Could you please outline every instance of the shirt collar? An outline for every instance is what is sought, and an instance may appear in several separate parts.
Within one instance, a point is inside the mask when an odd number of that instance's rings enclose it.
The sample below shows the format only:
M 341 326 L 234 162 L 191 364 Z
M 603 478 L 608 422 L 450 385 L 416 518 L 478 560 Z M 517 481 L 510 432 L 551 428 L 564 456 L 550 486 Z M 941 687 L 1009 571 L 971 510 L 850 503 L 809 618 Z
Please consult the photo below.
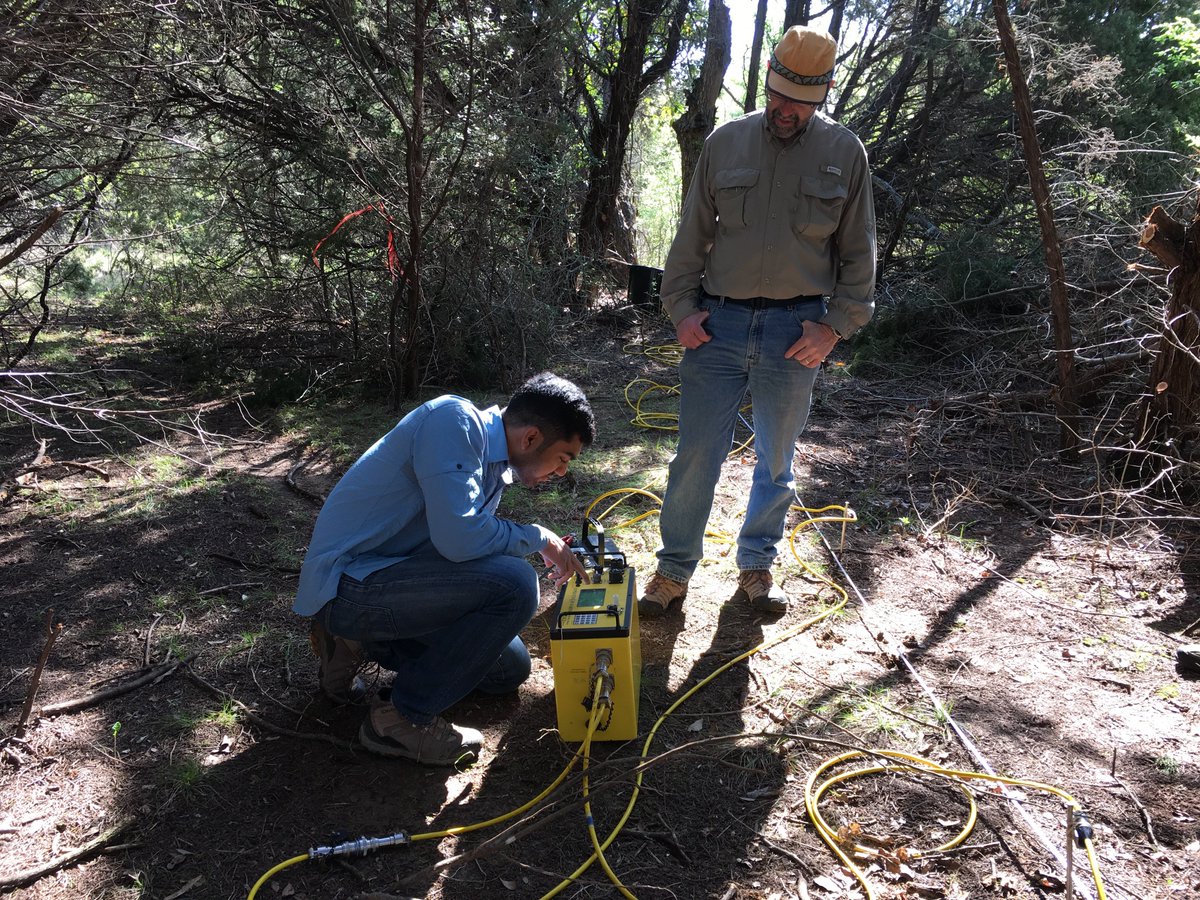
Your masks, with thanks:
M 484 424 L 485 441 L 484 456 L 484 464 L 502 467 L 501 480 L 506 485 L 511 485 L 514 479 L 513 469 L 509 466 L 507 440 L 503 418 L 503 410 L 498 406 L 493 406 L 479 412 Z
M 806 124 L 804 128 L 785 143 L 779 140 L 768 128 L 768 121 L 765 108 L 758 112 L 764 138 L 784 147 L 789 147 L 799 144 L 814 127 L 822 121 L 823 113 L 819 108 Z

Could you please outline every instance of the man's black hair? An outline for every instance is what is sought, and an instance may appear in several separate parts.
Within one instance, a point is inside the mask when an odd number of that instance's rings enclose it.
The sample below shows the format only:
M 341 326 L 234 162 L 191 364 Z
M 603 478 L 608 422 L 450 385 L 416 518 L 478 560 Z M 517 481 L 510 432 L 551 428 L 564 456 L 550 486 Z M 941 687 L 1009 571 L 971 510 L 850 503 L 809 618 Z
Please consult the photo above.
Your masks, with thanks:
M 581 390 L 573 383 L 549 372 L 543 372 L 528 379 L 512 396 L 504 412 L 505 422 L 518 426 L 535 425 L 542 433 L 545 445 L 579 436 L 584 447 L 590 446 L 595 437 L 595 418 L 589 402 Z

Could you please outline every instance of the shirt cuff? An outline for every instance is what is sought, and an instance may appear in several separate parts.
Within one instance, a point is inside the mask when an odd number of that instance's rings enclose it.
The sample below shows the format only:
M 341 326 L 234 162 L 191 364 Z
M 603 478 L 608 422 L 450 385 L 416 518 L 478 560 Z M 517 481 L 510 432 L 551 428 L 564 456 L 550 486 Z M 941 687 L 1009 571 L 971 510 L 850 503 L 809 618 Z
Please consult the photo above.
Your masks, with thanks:
M 839 327 L 839 325 L 827 319 L 824 319 L 819 323 L 827 326 L 832 329 L 837 338 L 841 340 L 845 340 L 847 336 L 843 331 L 843 327 Z

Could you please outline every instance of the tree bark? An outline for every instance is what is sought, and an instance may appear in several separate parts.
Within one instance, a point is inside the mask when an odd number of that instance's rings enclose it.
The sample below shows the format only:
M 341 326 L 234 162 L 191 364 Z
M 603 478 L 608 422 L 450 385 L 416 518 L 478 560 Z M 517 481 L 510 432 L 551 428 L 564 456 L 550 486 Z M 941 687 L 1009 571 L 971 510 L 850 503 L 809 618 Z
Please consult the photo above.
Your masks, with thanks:
M 1037 136 L 1029 92 L 1006 7 L 1006 0 L 993 0 L 993 7 L 1014 96 L 1014 101 L 1029 174 L 1029 178 L 1042 235 L 1043 248 L 1050 279 L 1051 314 L 1055 333 L 1058 380 L 1057 404 L 1060 422 L 1060 448 L 1070 454 L 1078 448 L 1078 397 L 1075 382 L 1073 341 L 1070 328 L 1069 300 L 1067 296 L 1065 270 Z
M 682 168 L 682 198 L 686 198 L 690 183 L 706 137 L 715 128 L 716 114 L 716 103 L 731 57 L 731 22 L 729 10 L 723 0 L 709 0 L 708 29 L 704 57 L 699 75 L 688 91 L 685 111 L 672 123 L 680 149 Z
M 840 41 L 840 32 L 845 10 L 846 0 L 832 0 L 829 7 L 831 15 L 828 31 L 835 39 Z
M 629 235 L 619 236 L 618 232 L 627 218 L 621 208 L 623 180 L 629 138 L 639 102 L 647 90 L 666 74 L 674 63 L 680 47 L 682 27 L 688 8 L 688 0 L 675 0 L 668 14 L 668 0 L 630 0 L 623 23 L 615 70 L 607 80 L 608 103 L 594 111 L 588 147 L 592 157 L 587 189 L 580 213 L 579 245 L 584 256 L 597 260 L 606 260 L 611 249 L 619 259 L 627 260 L 632 244 Z M 648 61 L 651 36 L 657 22 L 664 16 L 668 17 L 661 55 Z
M 754 26 L 743 109 L 745 113 L 753 112 L 757 107 L 757 101 L 760 94 L 760 73 L 764 40 L 768 0 L 759 0 L 754 21 Z
M 1135 436 L 1137 445 L 1178 446 L 1186 441 L 1195 439 L 1200 428 L 1200 204 L 1191 223 L 1186 226 L 1173 218 L 1160 207 L 1154 207 L 1144 224 L 1140 244 L 1172 271 L 1169 280 L 1172 290 L 1164 318 L 1160 349 L 1151 371 L 1149 391 L 1143 403 L 1139 434 Z
M 785 30 L 795 25 L 808 25 L 810 18 L 810 12 L 811 0 L 786 0 L 783 26 Z

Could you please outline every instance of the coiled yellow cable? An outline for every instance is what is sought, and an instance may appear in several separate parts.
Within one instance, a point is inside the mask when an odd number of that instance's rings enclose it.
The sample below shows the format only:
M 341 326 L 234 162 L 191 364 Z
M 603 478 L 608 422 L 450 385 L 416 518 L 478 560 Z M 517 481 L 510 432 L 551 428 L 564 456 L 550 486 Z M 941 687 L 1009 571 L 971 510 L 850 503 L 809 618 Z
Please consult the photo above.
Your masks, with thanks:
M 977 805 L 970 791 L 962 781 L 977 780 L 1020 787 L 1050 793 L 1060 798 L 1076 813 L 1082 812 L 1082 807 L 1072 796 L 1058 788 L 1044 783 L 947 768 L 922 757 L 900 751 L 878 750 L 867 753 L 855 750 L 828 759 L 809 775 L 805 791 L 806 810 L 818 834 L 861 884 L 869 900 L 874 900 L 875 894 L 864 874 L 843 849 L 837 833 L 822 816 L 819 806 L 822 797 L 829 788 L 851 779 L 877 773 L 912 774 L 926 773 L 954 781 L 967 797 L 970 812 L 964 828 L 951 840 L 932 850 L 908 849 L 908 855 L 913 858 L 935 852 L 944 852 L 958 846 L 967 839 L 977 822 Z M 850 760 L 864 757 L 871 758 L 884 757 L 904 761 L 907 765 L 896 766 L 879 764 L 838 774 L 817 785 L 817 781 L 824 772 Z M 1097 889 L 1098 900 L 1105 900 L 1106 896 L 1091 837 L 1082 840 L 1088 859 L 1092 877 Z M 878 855 L 875 850 L 855 844 L 853 848 L 856 853 Z

